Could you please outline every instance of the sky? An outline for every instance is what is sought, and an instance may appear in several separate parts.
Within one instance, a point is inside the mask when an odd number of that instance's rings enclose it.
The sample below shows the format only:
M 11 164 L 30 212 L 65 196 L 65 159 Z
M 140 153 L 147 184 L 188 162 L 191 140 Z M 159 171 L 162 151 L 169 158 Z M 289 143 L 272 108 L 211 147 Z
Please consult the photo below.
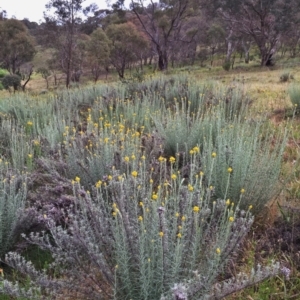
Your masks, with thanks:
M 18 19 L 23 20 L 21 19 L 27 18 L 31 21 L 34 21 L 40 23 L 40 21 L 43 21 L 43 12 L 46 11 L 45 4 L 49 2 L 49 0 L 0 0 L 0 10 L 6 10 L 8 19 L 14 16 Z M 106 0 L 86 0 L 84 3 L 84 7 L 92 3 L 96 3 L 100 9 L 107 8 L 107 2 Z M 128 5 L 130 0 L 124 1 Z M 116 1 L 108 1 L 109 2 L 113 3 Z

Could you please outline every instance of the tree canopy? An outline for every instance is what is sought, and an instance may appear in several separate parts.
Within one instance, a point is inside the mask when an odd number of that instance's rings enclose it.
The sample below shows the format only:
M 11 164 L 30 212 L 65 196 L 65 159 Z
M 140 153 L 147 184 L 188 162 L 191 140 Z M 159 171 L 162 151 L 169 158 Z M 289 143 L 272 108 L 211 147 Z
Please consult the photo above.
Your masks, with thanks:
M 13 19 L 9 19 L 0 21 L 0 38 L 1 42 L 0 53 L 0 65 L 4 68 L 8 70 L 12 75 L 20 71 L 20 66 L 25 63 L 31 61 L 35 53 L 35 43 L 33 38 L 28 32 L 26 28 L 23 23 L 17 20 Z

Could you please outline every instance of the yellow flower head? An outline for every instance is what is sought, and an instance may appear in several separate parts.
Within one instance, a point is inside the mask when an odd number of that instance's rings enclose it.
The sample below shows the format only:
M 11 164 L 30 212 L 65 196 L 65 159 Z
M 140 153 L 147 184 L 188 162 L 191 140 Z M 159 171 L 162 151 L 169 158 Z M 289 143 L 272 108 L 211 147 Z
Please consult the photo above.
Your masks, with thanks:
M 195 153 L 193 149 L 189 151 L 189 154 L 192 155 Z
M 126 157 L 125 155 L 124 160 L 126 163 L 130 161 L 130 159 L 127 155 Z
M 217 248 L 216 251 L 217 254 L 220 254 L 221 252 L 220 248 Z
M 200 177 L 203 177 L 204 176 L 204 172 L 200 171 Z
M 33 124 L 33 122 L 32 121 L 28 121 L 27 124 L 27 126 L 32 126 Z
M 177 176 L 176 174 L 172 174 L 171 177 L 172 180 L 176 180 Z
M 227 169 L 228 173 L 232 173 L 233 169 L 230 167 Z
M 180 215 L 178 212 L 174 215 L 177 217 L 181 216 Z
M 249 210 L 250 210 L 254 207 L 252 205 L 249 205 Z
M 136 171 L 134 171 L 130 174 L 132 174 L 132 176 L 136 178 L 138 176 L 138 172 Z
M 176 160 L 175 157 L 171 156 L 169 159 L 170 164 L 171 163 L 175 163 Z
M 234 217 L 230 216 L 232 217 L 229 217 L 229 221 L 232 222 L 234 221 Z
M 114 178 L 110 175 L 109 174 L 107 178 L 109 179 L 107 180 L 112 180 Z
M 183 235 L 179 232 L 177 235 L 178 238 L 181 238 L 182 236 Z
M 194 189 L 194 187 L 193 186 L 189 184 L 188 187 L 188 189 L 191 193 Z
M 200 210 L 201 209 L 197 206 L 194 206 L 193 208 L 193 212 L 198 213 Z
M 161 230 L 159 233 L 160 238 L 161 237 L 165 236 L 164 235 L 164 234 Z
M 164 161 L 164 157 L 160 156 L 158 159 L 159 162 L 163 162 Z
M 100 188 L 101 184 L 102 186 L 102 181 L 100 180 L 95 184 L 96 188 Z
M 80 181 L 80 179 L 77 175 L 75 178 L 75 182 L 79 183 Z
M 140 222 L 143 221 L 143 217 L 141 216 L 139 216 L 138 219 Z
M 157 194 L 153 193 L 152 195 L 152 199 L 155 200 L 157 200 L 158 196 Z
M 186 220 L 186 217 L 184 216 L 182 216 L 181 220 L 184 221 Z
M 246 193 L 245 192 L 245 189 L 243 187 L 240 192 L 242 194 Z
M 149 183 L 150 182 L 151 185 L 153 183 L 153 179 L 150 179 Z
M 195 153 L 199 153 L 200 152 L 200 148 L 197 146 L 196 146 L 192 149 Z
M 142 201 L 140 203 L 139 201 L 139 206 L 143 207 L 142 206 L 144 205 Z
M 230 204 L 230 199 L 227 199 L 226 201 L 226 205 L 229 206 Z
M 212 158 L 215 158 L 217 156 L 216 152 L 212 152 L 212 156 L 211 154 Z

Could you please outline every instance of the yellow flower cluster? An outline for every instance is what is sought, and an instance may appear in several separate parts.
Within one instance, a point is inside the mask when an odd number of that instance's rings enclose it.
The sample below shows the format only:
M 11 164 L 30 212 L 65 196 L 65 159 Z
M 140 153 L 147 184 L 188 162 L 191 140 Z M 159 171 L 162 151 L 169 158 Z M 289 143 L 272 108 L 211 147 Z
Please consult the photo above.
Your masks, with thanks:
M 200 210 L 201 209 L 197 206 L 194 206 L 193 208 L 193 212 L 198 213 Z
M 100 188 L 102 184 L 102 182 L 100 179 L 95 185 L 96 188 Z
M 169 159 L 169 161 L 171 164 L 175 163 L 176 160 L 175 157 L 171 156 Z
M 200 152 L 200 148 L 197 146 L 194 147 L 194 148 L 189 151 L 190 155 L 192 155 Z
M 154 193 L 152 195 L 152 199 L 155 200 L 159 199 L 158 198 L 158 195 Z
M 188 186 L 188 190 L 191 192 L 195 191 L 194 190 L 194 187 L 193 186 L 189 184 Z
M 176 180 L 177 176 L 176 174 L 172 174 L 171 177 L 172 180 Z

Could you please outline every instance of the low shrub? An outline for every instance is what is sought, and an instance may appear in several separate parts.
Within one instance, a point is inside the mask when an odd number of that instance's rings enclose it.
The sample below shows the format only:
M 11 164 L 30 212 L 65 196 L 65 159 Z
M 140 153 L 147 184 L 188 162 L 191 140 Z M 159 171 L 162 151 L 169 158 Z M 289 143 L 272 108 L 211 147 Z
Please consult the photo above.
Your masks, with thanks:
M 207 189 L 211 185 L 213 186 L 214 194 L 216 198 L 222 197 L 226 191 L 227 196 L 230 200 L 237 199 L 241 189 L 247 189 L 247 194 L 243 199 L 241 205 L 242 209 L 247 209 L 248 205 L 253 205 L 255 214 L 259 212 L 272 198 L 278 194 L 282 186 L 278 185 L 283 152 L 285 148 L 286 132 L 277 133 L 274 141 L 274 132 L 265 130 L 263 121 L 261 120 L 247 120 L 239 118 L 229 122 L 225 117 L 221 104 L 203 116 L 199 114 L 193 117 L 189 117 L 189 114 L 179 113 L 165 115 L 164 119 L 155 121 L 156 127 L 163 140 L 163 152 L 166 156 L 170 155 L 175 156 L 184 154 L 185 160 L 182 166 L 195 164 L 194 159 L 194 154 L 192 150 L 194 145 L 199 145 L 201 153 L 197 165 L 200 170 L 204 168 L 212 168 L 211 179 L 207 180 L 208 176 L 205 176 Z M 228 176 L 232 177 L 227 192 L 226 190 Z M 211 157 L 212 152 L 216 153 L 216 164 Z M 227 173 L 228 168 L 233 171 Z M 264 136 L 260 134 L 265 131 Z
M 284 72 L 286 73 L 282 73 L 280 76 L 280 82 L 288 82 L 290 78 L 291 79 L 294 77 L 288 72 Z
M 239 201 L 244 196 L 242 192 L 234 207 L 225 196 L 212 202 L 212 190 L 203 187 L 204 173 L 192 173 L 189 183 L 185 184 L 176 167 L 176 158 L 170 159 L 172 172 L 168 182 L 163 177 L 156 188 L 152 183 L 152 174 L 148 172 L 142 159 L 133 171 L 122 174 L 114 173 L 107 182 L 100 181 L 89 191 L 82 188 L 79 177 L 74 180 L 74 207 L 65 211 L 65 217 L 69 220 L 66 228 L 60 227 L 48 216 L 44 214 L 44 219 L 51 236 L 47 234 L 32 233 L 26 240 L 51 252 L 55 261 L 48 268 L 49 276 L 46 271 L 36 271 L 33 266 L 16 253 L 9 253 L 6 257 L 6 263 L 28 276 L 31 280 L 31 289 L 23 289 L 17 284 L 12 288 L 10 282 L 3 280 L 0 290 L 12 295 L 27 296 L 31 293 L 30 299 L 39 299 L 41 290 L 51 298 L 65 293 L 87 299 L 173 299 L 183 294 L 185 299 L 212 299 L 216 295 L 230 294 L 239 288 L 241 281 L 246 286 L 279 272 L 279 266 L 275 265 L 265 270 L 260 269 L 249 277 L 231 279 L 232 284 L 227 280 L 218 284 L 218 276 L 226 270 L 226 264 L 229 259 L 234 260 L 240 244 L 249 230 L 253 220 L 249 209 L 245 211 L 239 208 Z M 158 159 L 161 169 L 166 168 L 168 162 L 162 159 Z M 209 178 L 212 170 L 204 170 Z
M 289 96 L 292 103 L 298 110 L 300 107 L 300 85 L 295 83 L 289 86 L 288 91 Z
M 222 66 L 225 71 L 229 71 L 231 67 L 231 62 L 229 61 L 225 61 Z
M 0 172 L 0 239 L 0 257 L 2 258 L 4 255 L 11 247 L 17 239 L 17 233 L 22 225 L 23 220 L 22 215 L 24 215 L 26 195 L 27 191 L 26 184 L 26 180 L 21 176 L 17 174 L 13 174 L 6 171 L 7 166 L 1 159 L 0 164 L 1 171 Z
M 0 68 L 0 79 L 1 79 L 6 75 L 8 74 L 8 71 L 5 70 Z
M 18 89 L 21 85 L 21 77 L 17 75 L 13 74 L 14 75 L 5 75 L 2 80 L 2 85 L 3 85 L 5 89 L 10 89 L 8 88 L 13 87 L 14 91 L 17 91 Z

